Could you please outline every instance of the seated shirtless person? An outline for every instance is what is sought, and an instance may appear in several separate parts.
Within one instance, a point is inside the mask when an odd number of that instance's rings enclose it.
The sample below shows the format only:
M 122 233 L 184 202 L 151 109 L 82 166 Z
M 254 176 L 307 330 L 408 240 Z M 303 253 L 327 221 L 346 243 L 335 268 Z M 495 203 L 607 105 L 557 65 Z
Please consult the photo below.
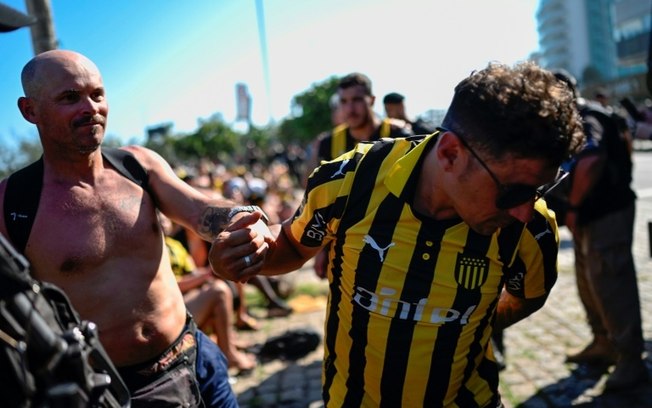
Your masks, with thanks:
M 97 67 L 85 56 L 70 51 L 55 50 L 39 54 L 25 65 L 21 78 L 25 96 L 18 99 L 18 106 L 25 119 L 37 127 L 43 150 L 41 180 L 29 185 L 43 185 L 34 217 L 25 214 L 21 206 L 13 209 L 19 216 L 0 219 L 0 233 L 10 237 L 16 223 L 30 223 L 31 227 L 25 246 L 17 245 L 31 264 L 35 278 L 56 284 L 65 291 L 82 318 L 97 323 L 101 341 L 132 393 L 132 406 L 160 406 L 165 401 L 173 406 L 238 406 L 228 381 L 226 361 L 219 348 L 197 329 L 187 310 L 173 273 L 156 212 L 157 208 L 171 219 L 194 230 L 210 242 L 231 220 L 233 203 L 226 200 L 212 200 L 193 189 L 177 177 L 166 162 L 154 152 L 137 145 L 116 150 L 132 154 L 148 176 L 142 187 L 133 182 L 108 160 L 109 150 L 101 147 L 107 121 L 108 107 L 101 75 Z M 252 230 L 254 242 L 248 261 L 255 265 L 261 262 L 267 249 L 263 234 L 268 230 L 261 220 L 258 224 L 260 235 Z M 0 201 L 5 202 L 18 194 L 7 192 L 9 181 L 0 182 Z

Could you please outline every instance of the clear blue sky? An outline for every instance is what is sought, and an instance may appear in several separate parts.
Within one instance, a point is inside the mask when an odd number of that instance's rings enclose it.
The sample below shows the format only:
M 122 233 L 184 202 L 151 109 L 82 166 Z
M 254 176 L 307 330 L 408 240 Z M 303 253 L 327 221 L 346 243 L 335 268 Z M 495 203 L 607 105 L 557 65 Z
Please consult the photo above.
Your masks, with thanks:
M 235 122 L 235 85 L 245 82 L 253 99 L 252 119 L 257 126 L 289 116 L 292 97 L 331 76 L 357 71 L 367 74 L 372 80 L 377 98 L 375 109 L 382 114 L 382 96 L 394 90 L 405 95 L 408 114 L 416 116 L 430 109 L 444 109 L 449 103 L 454 85 L 473 70 L 483 68 L 490 61 L 513 62 L 525 59 L 538 48 L 535 14 L 538 0 L 263 0 L 268 64 L 267 82 L 263 67 L 255 0 L 120 0 L 106 1 L 51 0 L 56 34 L 61 48 L 84 53 L 97 64 L 103 74 L 110 110 L 107 133 L 118 137 L 124 142 L 143 140 L 146 127 L 168 122 L 174 123 L 174 132 L 190 132 L 196 128 L 198 120 L 220 112 L 228 123 Z M 22 118 L 16 107 L 16 99 L 22 95 L 19 78 L 22 67 L 33 55 L 29 29 L 22 29 L 0 35 L 0 143 L 14 145 L 20 139 L 36 139 L 36 130 Z M 24 0 L 0 0 L 11 7 L 26 11 Z

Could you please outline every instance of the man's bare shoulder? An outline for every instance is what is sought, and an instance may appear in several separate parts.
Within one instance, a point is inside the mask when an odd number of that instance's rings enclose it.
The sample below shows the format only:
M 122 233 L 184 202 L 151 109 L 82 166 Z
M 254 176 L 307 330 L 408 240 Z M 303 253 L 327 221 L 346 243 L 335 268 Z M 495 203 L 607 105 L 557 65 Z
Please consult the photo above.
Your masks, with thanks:
M 143 146 L 135 145 L 129 145 L 119 148 L 134 155 L 139 164 L 144 168 L 148 175 L 150 183 L 156 183 L 160 181 L 167 183 L 185 184 L 180 181 L 167 161 L 160 155 L 156 152 Z
M 160 155 L 152 150 L 142 146 L 138 145 L 128 145 L 118 148 L 124 150 L 134 155 L 139 162 L 147 169 L 148 165 L 154 161 L 159 161 L 164 159 Z

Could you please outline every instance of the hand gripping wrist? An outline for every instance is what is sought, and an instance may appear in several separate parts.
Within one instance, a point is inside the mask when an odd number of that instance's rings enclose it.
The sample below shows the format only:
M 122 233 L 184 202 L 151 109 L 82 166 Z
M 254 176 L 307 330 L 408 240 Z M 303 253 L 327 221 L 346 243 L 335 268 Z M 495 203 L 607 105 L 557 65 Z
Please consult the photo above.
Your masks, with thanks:
M 251 213 L 257 211 L 263 213 L 262 219 L 265 224 L 269 224 L 269 219 L 265 212 L 258 206 L 254 205 L 249 205 L 245 206 L 237 206 L 232 208 L 229 212 L 227 218 L 230 222 L 233 217 L 237 214 L 241 212 L 246 212 Z

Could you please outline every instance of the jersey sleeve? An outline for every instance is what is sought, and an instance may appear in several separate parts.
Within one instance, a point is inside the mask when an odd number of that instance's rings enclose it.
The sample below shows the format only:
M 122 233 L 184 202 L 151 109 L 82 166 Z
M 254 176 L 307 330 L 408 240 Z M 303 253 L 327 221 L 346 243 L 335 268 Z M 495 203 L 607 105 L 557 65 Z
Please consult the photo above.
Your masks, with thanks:
M 323 163 L 313 172 L 308 181 L 306 190 L 301 205 L 295 214 L 291 224 L 291 235 L 303 245 L 310 247 L 318 247 L 326 244 L 332 240 L 337 231 L 342 214 L 346 206 L 357 165 L 361 158 L 371 145 L 364 143 L 359 143 L 354 149 L 333 160 Z
M 557 223 L 553 212 L 549 210 L 543 200 L 538 200 L 535 206 L 535 214 L 533 220 L 526 224 L 522 234 L 512 263 L 506 268 L 505 287 L 512 295 L 523 298 L 535 298 L 548 294 L 557 280 L 557 276 L 559 239 Z

